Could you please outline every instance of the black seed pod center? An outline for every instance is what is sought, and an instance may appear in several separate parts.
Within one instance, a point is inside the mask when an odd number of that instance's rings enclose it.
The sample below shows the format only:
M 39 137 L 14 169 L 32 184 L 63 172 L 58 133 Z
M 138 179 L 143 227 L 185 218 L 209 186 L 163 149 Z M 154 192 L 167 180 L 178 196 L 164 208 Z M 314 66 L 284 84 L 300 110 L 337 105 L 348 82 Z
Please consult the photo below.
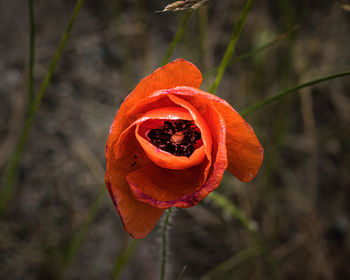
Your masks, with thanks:
M 170 120 L 164 121 L 163 125 L 158 128 L 160 129 L 153 129 L 148 132 L 147 136 L 153 145 L 160 149 L 170 153 L 176 156 L 184 156 L 189 157 L 193 153 L 200 143 L 201 135 L 199 128 L 195 125 L 193 121 L 185 120 Z

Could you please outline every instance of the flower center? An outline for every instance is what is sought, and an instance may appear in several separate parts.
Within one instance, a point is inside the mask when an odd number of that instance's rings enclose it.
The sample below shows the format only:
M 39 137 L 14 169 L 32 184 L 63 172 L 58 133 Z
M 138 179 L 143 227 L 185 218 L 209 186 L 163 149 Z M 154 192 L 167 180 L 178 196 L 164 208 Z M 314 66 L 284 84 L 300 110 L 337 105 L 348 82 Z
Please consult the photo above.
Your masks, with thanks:
M 181 132 L 177 132 L 171 136 L 170 139 L 170 140 L 173 145 L 178 145 L 182 143 L 180 142 L 182 142 L 184 138 L 184 134 Z
M 201 133 L 198 127 L 194 123 L 193 121 L 178 119 L 180 120 L 170 120 L 164 121 L 163 125 L 158 128 L 160 129 L 153 129 L 148 132 L 147 135 L 153 145 L 160 149 L 170 153 L 176 156 L 183 156 L 190 157 L 193 152 L 199 147 L 202 141 L 198 141 L 201 139 Z

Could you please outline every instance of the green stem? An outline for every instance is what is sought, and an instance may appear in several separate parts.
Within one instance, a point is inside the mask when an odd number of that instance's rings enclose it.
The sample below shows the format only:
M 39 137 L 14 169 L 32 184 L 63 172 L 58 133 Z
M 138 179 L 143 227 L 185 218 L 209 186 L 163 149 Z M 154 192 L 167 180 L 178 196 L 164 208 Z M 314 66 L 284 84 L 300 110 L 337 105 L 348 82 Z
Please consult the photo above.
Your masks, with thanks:
M 163 66 L 169 62 L 170 57 L 179 41 L 182 37 L 184 33 L 187 23 L 189 19 L 192 14 L 192 11 L 191 11 L 187 13 L 186 13 L 182 19 L 182 20 L 174 37 L 168 48 L 165 56 L 162 61 L 162 66 Z
M 248 231 L 253 233 L 257 231 L 257 222 L 253 220 L 249 220 L 241 210 L 224 196 L 225 195 L 222 195 L 217 192 L 212 192 L 211 194 L 206 197 L 211 200 L 218 206 L 226 211 L 231 215 L 237 219 Z
M 207 198 L 211 200 L 218 206 L 224 210 L 237 219 L 250 234 L 253 239 L 254 239 L 255 245 L 252 249 L 247 251 L 249 257 L 257 255 L 261 255 L 271 269 L 272 273 L 274 273 L 274 261 L 268 253 L 268 248 L 262 235 L 258 230 L 258 226 L 257 222 L 253 220 L 249 220 L 241 210 L 223 195 L 216 192 L 212 192 Z M 221 264 L 208 273 L 205 278 L 214 275 L 218 276 L 217 272 L 226 270 L 226 268 L 231 268 L 236 265 L 238 260 L 240 260 L 239 254 Z M 219 276 L 220 279 L 224 277 Z M 243 255 L 246 256 L 245 252 Z
M 232 59 L 235 49 L 236 44 L 240 36 L 244 26 L 246 18 L 254 2 L 254 0 L 247 0 L 243 11 L 240 18 L 236 24 L 233 31 L 232 35 L 231 40 L 226 50 L 223 58 L 219 66 L 218 73 L 214 81 L 209 90 L 209 92 L 214 94 L 221 81 L 223 75 L 227 67 L 230 63 Z
M 233 59 L 229 65 L 231 65 L 240 61 L 244 60 L 260 53 L 279 42 L 286 38 L 300 27 L 300 25 L 296 25 L 286 32 L 281 34 L 272 40 L 255 49 L 253 49 L 238 56 Z M 205 80 L 208 76 L 209 76 L 217 72 L 219 68 L 217 67 L 218 68 L 214 68 L 207 72 L 203 75 Z
M 47 73 L 42 83 L 38 93 L 31 104 L 29 109 L 28 116 L 26 120 L 23 128 L 18 142 L 14 152 L 7 164 L 2 178 L 3 188 L 2 193 L 0 197 L 0 214 L 6 207 L 8 200 L 13 196 L 16 181 L 19 161 L 22 154 L 32 125 L 37 112 L 50 81 L 58 61 L 65 46 L 70 33 L 74 23 L 78 15 L 84 0 L 78 0 L 72 15 L 61 40 L 54 56 L 51 62 Z
M 29 11 L 30 31 L 29 53 L 29 77 L 28 98 L 28 107 L 29 109 L 34 99 L 34 76 L 33 72 L 34 72 L 35 51 L 35 24 L 34 9 L 33 0 L 28 0 Z
M 97 213 L 102 200 L 105 194 L 106 190 L 105 184 L 103 185 L 100 190 L 96 198 L 93 203 L 89 209 L 89 212 L 85 220 L 80 228 L 76 234 L 72 238 L 67 249 L 65 250 L 63 258 L 63 262 L 60 268 L 58 275 L 58 279 L 64 279 L 64 274 L 66 270 L 76 255 L 88 232 Z
M 339 73 L 332 75 L 313 80 L 293 87 L 289 88 L 278 93 L 244 110 L 240 115 L 244 116 L 257 110 L 269 104 L 274 102 L 287 95 L 293 92 L 308 86 L 314 85 L 325 81 L 345 76 L 350 75 L 350 71 Z
M 199 9 L 198 14 L 198 24 L 200 43 L 200 50 L 199 48 L 200 56 L 201 68 L 204 68 L 205 70 L 205 63 L 206 43 L 206 39 L 208 27 L 208 7 L 206 6 L 202 7 L 204 8 Z
M 166 265 L 167 257 L 167 231 L 170 217 L 172 212 L 172 208 L 169 208 L 166 213 L 166 215 L 163 222 L 162 233 L 162 250 L 161 263 L 160 280 L 165 280 Z
M 271 46 L 286 38 L 300 27 L 300 25 L 296 25 L 291 28 L 291 29 L 284 33 L 279 35 L 278 37 L 261 46 L 257 48 L 247 52 L 239 56 L 232 60 L 232 63 L 235 63 L 242 60 L 246 59 L 255 55 L 265 50 Z
M 200 280 L 211 279 L 227 279 L 227 276 L 231 274 L 234 268 L 240 265 L 246 261 L 259 256 L 262 252 L 262 248 L 259 246 L 254 246 L 249 248 L 248 248 L 241 251 L 236 254 L 232 257 L 219 264 L 212 269 L 199 279 L 202 279 Z

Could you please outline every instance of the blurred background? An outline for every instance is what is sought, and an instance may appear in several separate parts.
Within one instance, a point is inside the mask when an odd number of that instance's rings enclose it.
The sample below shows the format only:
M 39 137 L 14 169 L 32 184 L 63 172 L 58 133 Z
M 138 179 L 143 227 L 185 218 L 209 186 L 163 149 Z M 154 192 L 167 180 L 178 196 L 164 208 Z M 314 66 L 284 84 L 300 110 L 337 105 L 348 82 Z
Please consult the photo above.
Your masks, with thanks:
M 125 234 L 120 219 L 104 186 L 104 149 L 110 125 L 121 102 L 143 77 L 158 68 L 179 25 L 186 13 L 155 13 L 172 1 L 86 0 L 78 17 L 35 119 L 20 162 L 15 192 L 0 218 L 0 279 L 9 280 L 26 279 L 158 279 L 161 242 L 159 224 L 147 238 L 126 249 L 132 240 Z M 252 234 L 231 213 L 229 207 L 221 207 L 208 198 L 195 207 L 188 209 L 177 209 L 173 215 L 169 232 L 168 279 L 177 279 L 185 266 L 181 279 L 350 279 L 350 78 L 344 77 L 303 89 L 245 117 L 253 127 L 265 150 L 264 163 L 257 177 L 249 184 L 242 183 L 228 173 L 217 191 L 237 206 L 258 227 Z M 254 4 L 236 48 L 235 57 L 226 72 L 216 93 L 240 111 L 284 89 L 316 78 L 350 70 L 350 5 L 349 1 L 303 0 L 259 0 Z M 27 114 L 28 92 L 29 19 L 27 0 L 0 1 L 0 158 L 1 174 L 17 142 Z M 183 36 L 170 59 L 181 57 L 196 64 L 204 75 L 203 90 L 207 90 L 215 77 L 215 68 L 219 65 L 244 5 L 243 1 L 213 0 L 191 14 Z M 68 0 L 35 0 L 34 7 L 36 25 L 35 92 L 38 90 L 76 3 Z

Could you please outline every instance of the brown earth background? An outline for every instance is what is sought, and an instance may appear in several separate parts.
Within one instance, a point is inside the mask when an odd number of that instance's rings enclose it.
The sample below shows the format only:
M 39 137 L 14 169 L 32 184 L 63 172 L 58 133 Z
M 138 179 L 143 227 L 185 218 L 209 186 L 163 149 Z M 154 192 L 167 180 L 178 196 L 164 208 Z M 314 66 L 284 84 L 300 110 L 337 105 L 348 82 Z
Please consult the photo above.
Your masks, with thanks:
M 0 280 L 88 279 L 110 279 L 118 257 L 130 241 L 124 231 L 119 217 L 103 185 L 105 164 L 104 149 L 109 127 L 122 100 L 142 78 L 159 67 L 184 13 L 158 13 L 169 1 L 148 1 L 86 0 L 83 6 L 36 117 L 20 163 L 15 193 L 0 220 Z M 256 240 L 229 212 L 206 199 L 196 207 L 176 210 L 172 218 L 169 234 L 168 280 L 176 279 L 185 265 L 183 280 L 206 279 L 350 279 L 350 80 L 348 76 L 303 89 L 246 117 L 265 148 L 264 164 L 257 177 L 250 184 L 243 184 L 227 173 L 218 191 L 238 206 L 248 219 L 255 220 L 265 248 L 261 253 Z M 350 3 L 346 1 L 286 0 L 260 0 L 254 4 L 236 48 L 235 58 L 278 38 L 278 42 L 246 59 L 236 60 L 229 66 L 217 91 L 218 96 L 227 99 L 238 112 L 284 89 L 319 77 L 350 70 Z M 21 0 L 2 0 L 0 4 L 0 162 L 2 174 L 6 162 L 15 147 L 27 113 L 29 31 L 28 2 Z M 171 60 L 181 57 L 196 64 L 204 75 L 203 90 L 207 90 L 216 75 L 210 71 L 219 65 L 243 6 L 243 1 L 213 0 L 191 15 L 183 37 L 176 47 Z M 75 5 L 75 0 L 38 0 L 34 2 L 36 26 L 35 93 L 38 90 Z M 125 266 L 118 279 L 159 279 L 160 229 L 158 225 L 147 238 L 139 242 L 130 260 Z M 91 224 L 87 224 L 91 207 L 103 188 L 103 192 Z M 78 233 L 84 233 L 76 253 L 68 253 Z

